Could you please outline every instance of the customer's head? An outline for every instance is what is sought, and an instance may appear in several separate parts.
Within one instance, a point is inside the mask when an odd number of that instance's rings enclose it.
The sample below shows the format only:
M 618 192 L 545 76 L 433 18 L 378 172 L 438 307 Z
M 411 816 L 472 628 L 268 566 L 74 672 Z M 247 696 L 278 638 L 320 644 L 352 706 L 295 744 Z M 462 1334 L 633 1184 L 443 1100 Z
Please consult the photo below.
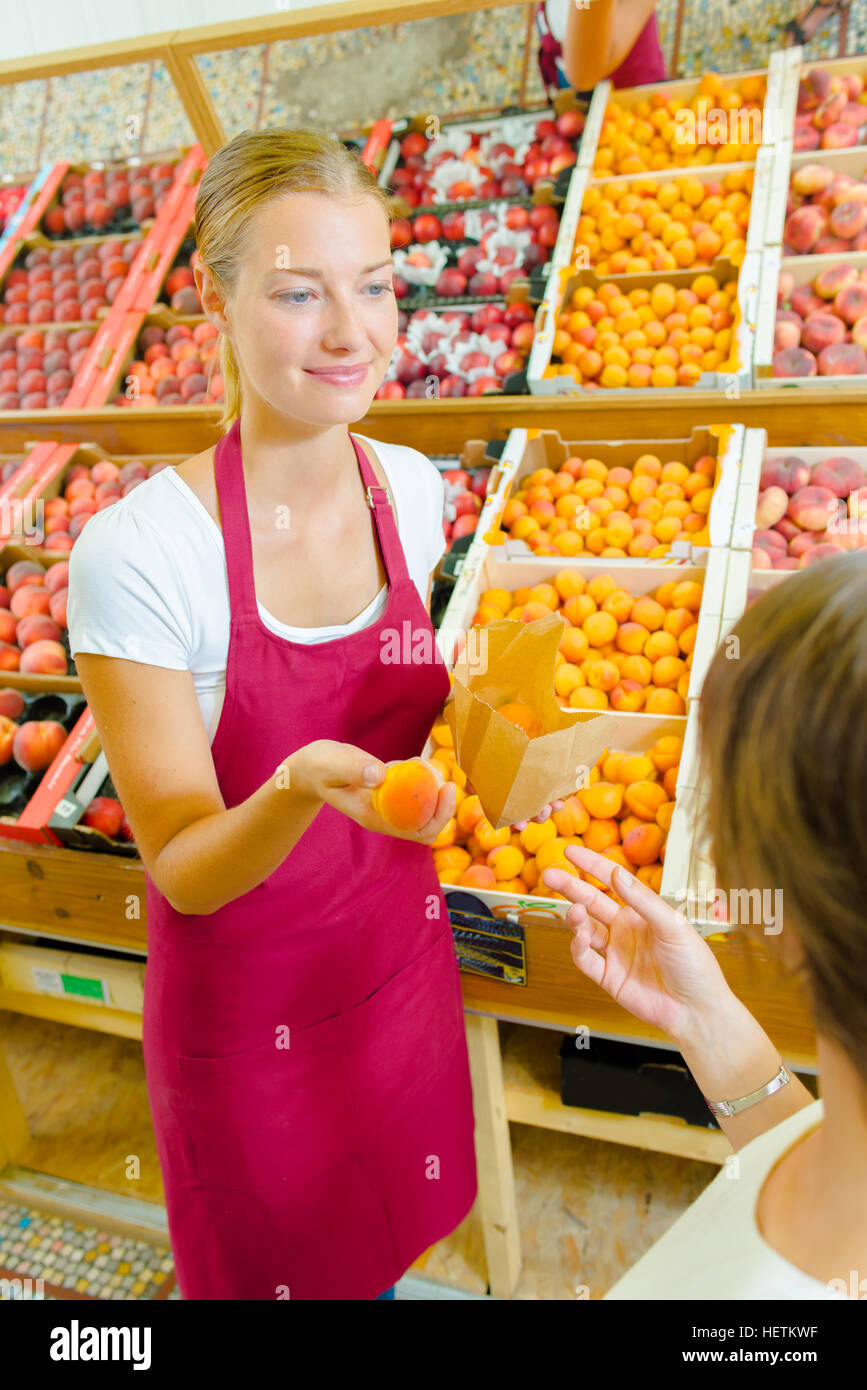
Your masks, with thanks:
M 729 896 L 738 890 L 781 890 L 784 931 L 772 947 L 786 962 L 803 962 L 819 1029 L 839 1043 L 867 1083 L 867 921 L 864 904 L 864 875 L 867 868 L 867 551 L 856 551 L 815 564 L 782 580 L 750 606 L 715 655 L 701 692 L 700 713 L 703 760 L 710 786 L 707 823 L 719 887 Z
M 200 261 L 195 276 L 206 312 L 221 331 L 221 368 L 226 390 L 224 429 L 240 414 L 242 396 L 254 395 L 275 413 L 323 426 L 362 419 L 381 381 L 397 341 L 397 305 L 393 294 L 388 202 L 368 167 L 336 138 L 313 130 L 271 129 L 242 133 L 215 153 L 203 174 L 195 208 L 195 232 Z M 319 369 L 368 363 L 360 381 L 337 385 L 316 374 Z

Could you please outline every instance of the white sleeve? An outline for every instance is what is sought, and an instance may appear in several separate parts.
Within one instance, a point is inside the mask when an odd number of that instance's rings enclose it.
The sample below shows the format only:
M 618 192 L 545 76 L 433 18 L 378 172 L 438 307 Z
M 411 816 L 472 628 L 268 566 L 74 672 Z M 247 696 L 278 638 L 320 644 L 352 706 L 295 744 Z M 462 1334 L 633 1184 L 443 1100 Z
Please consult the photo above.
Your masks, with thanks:
M 67 613 L 71 654 L 81 651 L 119 657 L 170 669 L 188 669 L 192 646 L 189 598 L 181 585 L 164 537 L 148 517 L 131 507 L 116 504 L 92 516 L 76 540 L 69 557 L 69 589 Z

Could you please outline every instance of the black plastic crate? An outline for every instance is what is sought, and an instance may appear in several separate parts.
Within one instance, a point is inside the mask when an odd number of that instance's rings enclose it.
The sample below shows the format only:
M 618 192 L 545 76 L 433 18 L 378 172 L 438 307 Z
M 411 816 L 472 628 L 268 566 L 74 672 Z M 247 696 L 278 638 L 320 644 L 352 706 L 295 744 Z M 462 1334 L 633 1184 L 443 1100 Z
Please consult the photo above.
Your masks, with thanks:
M 642 1113 L 661 1114 L 680 1118 L 691 1124 L 714 1129 L 719 1128 L 681 1055 L 677 1052 L 646 1045 L 632 1044 L 591 1036 L 587 1047 L 576 1047 L 576 1037 L 567 1034 L 561 1044 L 561 1098 L 564 1105 L 637 1116 Z

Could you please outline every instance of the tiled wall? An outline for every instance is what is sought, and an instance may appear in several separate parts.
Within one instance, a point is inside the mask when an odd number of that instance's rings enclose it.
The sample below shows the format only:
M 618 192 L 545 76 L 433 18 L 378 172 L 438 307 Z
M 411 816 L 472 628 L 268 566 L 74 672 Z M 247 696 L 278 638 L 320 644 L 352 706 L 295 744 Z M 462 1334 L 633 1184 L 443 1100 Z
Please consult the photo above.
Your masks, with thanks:
M 205 55 L 199 63 L 228 135 L 264 125 L 311 124 L 349 136 L 378 118 L 430 112 L 445 116 L 497 108 L 506 104 L 541 104 L 546 96 L 538 72 L 531 5 L 517 6 L 318 36 Z M 81 160 L 153 153 L 192 142 L 192 130 L 162 63 L 142 64 L 0 87 L 0 175 L 30 173 L 45 159 Z M 769 52 L 783 43 L 783 24 L 798 10 L 787 0 L 659 0 L 657 11 L 662 45 L 671 74 L 690 75 L 713 67 L 721 71 L 765 65 Z M 867 0 L 853 0 L 843 29 L 839 15 L 807 46 L 810 57 L 867 49 Z

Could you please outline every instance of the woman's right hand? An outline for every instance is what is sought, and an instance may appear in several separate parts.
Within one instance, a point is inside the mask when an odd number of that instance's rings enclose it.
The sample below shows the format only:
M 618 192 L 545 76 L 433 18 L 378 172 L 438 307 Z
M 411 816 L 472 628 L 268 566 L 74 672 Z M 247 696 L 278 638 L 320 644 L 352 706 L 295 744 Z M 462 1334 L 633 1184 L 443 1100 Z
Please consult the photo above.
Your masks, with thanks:
M 543 870 L 542 882 L 571 900 L 565 919 L 575 934 L 570 951 L 577 967 L 633 1015 L 677 1039 L 689 1037 L 735 998 L 713 951 L 683 915 L 669 906 L 650 888 L 614 862 L 584 847 L 566 846 L 565 855 L 581 871 L 608 885 L 623 901 L 620 905 L 584 879 L 554 868 Z
M 353 745 L 330 740 L 317 740 L 293 752 L 288 761 L 290 786 L 325 802 L 366 829 L 423 844 L 433 843 L 455 811 L 455 784 L 447 781 L 440 791 L 435 814 L 420 832 L 406 832 L 397 829 L 374 811 L 371 799 L 372 790 L 383 781 L 388 765 Z

